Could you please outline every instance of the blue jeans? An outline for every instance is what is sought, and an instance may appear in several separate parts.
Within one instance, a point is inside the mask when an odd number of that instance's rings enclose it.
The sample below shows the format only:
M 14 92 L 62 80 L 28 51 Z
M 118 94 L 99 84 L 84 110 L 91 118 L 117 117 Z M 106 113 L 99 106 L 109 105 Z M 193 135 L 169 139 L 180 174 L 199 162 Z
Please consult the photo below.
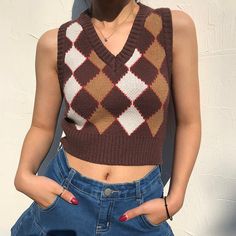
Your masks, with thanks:
M 48 235 L 55 236 L 94 236 L 92 235 L 133 236 L 145 235 L 152 236 L 170 236 L 174 235 L 170 226 L 165 220 L 159 224 L 154 224 L 143 214 L 124 222 L 119 222 L 119 217 L 127 210 L 138 206 L 144 202 L 154 198 L 163 198 L 163 190 L 164 186 L 161 177 L 161 166 L 157 165 L 148 173 L 142 178 L 132 182 L 108 184 L 82 175 L 81 173 L 70 167 L 62 145 L 58 149 L 56 156 L 50 162 L 44 175 L 54 180 L 68 190 L 72 192 L 79 201 L 78 205 L 71 204 L 57 195 L 55 200 L 47 208 L 43 208 L 34 201 L 20 216 L 11 229 L 11 236 L 44 236 Z

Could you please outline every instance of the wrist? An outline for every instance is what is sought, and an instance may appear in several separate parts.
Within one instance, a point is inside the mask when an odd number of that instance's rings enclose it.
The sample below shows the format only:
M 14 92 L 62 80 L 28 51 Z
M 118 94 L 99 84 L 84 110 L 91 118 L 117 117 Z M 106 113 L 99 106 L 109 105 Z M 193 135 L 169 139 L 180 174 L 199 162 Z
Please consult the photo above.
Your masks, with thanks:
M 173 202 L 173 204 L 179 205 L 181 207 L 184 201 L 184 198 L 185 194 L 184 190 L 177 190 L 179 191 L 175 190 L 175 192 L 172 188 L 172 190 L 169 190 L 168 195 L 168 197 L 169 201 Z
M 181 209 L 181 208 L 183 204 L 183 198 L 177 195 L 168 194 L 167 196 L 166 194 L 166 200 L 168 211 L 170 215 L 171 216 L 172 216 Z

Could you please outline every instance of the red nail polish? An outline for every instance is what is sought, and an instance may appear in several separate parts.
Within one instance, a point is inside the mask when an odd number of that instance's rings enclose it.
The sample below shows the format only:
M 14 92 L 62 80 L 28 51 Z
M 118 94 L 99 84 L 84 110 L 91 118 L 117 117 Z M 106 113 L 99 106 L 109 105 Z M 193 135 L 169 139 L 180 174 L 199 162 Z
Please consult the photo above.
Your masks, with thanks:
M 119 218 L 120 219 L 118 220 L 122 222 L 127 220 L 128 219 L 127 215 L 123 214 L 125 215 L 123 215 Z
M 75 205 L 79 204 L 78 203 L 78 200 L 74 197 L 71 199 L 71 203 Z

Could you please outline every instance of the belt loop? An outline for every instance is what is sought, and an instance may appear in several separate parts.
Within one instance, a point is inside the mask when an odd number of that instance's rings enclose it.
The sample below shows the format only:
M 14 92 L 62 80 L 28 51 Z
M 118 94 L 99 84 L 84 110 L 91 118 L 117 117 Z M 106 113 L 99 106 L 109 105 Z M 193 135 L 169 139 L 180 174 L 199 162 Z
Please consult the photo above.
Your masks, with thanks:
M 57 150 L 59 151 L 62 146 L 62 143 L 60 142 L 58 147 Z
M 63 187 L 67 189 L 73 177 L 76 172 L 73 168 L 71 168 L 68 175 L 65 180 L 64 185 L 63 183 Z
M 159 164 L 160 173 L 162 173 L 162 166 L 163 165 Z
M 141 194 L 140 181 L 138 180 L 135 181 L 136 187 L 136 199 L 141 199 Z

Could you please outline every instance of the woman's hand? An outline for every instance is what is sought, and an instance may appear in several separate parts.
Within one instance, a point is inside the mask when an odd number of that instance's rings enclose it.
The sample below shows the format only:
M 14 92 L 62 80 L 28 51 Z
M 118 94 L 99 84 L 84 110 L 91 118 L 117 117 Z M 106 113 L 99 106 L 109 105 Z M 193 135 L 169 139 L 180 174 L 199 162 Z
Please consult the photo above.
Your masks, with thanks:
M 121 221 L 125 221 L 135 217 L 142 214 L 146 214 L 145 215 L 151 223 L 155 224 L 159 224 L 168 219 L 164 200 L 163 198 L 156 198 L 150 200 L 143 203 L 139 206 L 134 208 L 127 211 L 121 216 L 119 220 Z M 167 196 L 166 200 L 169 214 L 172 216 L 180 210 L 182 206 L 183 202 L 174 198 Z
M 62 192 L 63 188 L 62 186 L 52 179 L 49 178 L 45 176 L 39 176 L 32 174 L 27 174 L 29 175 L 24 175 L 24 177 L 19 177 L 15 179 L 15 186 L 17 190 L 23 193 L 32 199 L 43 208 L 46 208 L 52 204 L 58 195 Z M 61 197 L 62 198 L 68 202 L 77 205 L 78 201 L 73 194 L 69 191 L 65 189 Z

